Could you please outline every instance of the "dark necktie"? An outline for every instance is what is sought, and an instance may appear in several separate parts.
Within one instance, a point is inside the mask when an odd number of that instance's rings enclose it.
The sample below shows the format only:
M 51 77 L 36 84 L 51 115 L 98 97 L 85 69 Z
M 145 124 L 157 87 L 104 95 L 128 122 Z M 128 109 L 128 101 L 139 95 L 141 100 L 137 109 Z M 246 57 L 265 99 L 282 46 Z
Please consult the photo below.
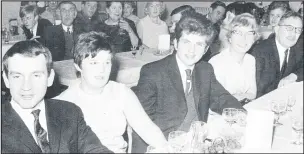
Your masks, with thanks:
M 35 119 L 34 124 L 34 128 L 36 137 L 38 144 L 41 149 L 43 153 L 48 153 L 50 152 L 50 148 L 49 144 L 47 140 L 47 133 L 41 126 L 39 121 L 39 117 L 40 109 L 38 109 L 33 111 L 32 110 L 32 114 L 33 114 Z
M 191 86 L 191 69 L 187 69 L 185 70 L 186 72 L 186 76 L 187 74 L 186 81 L 186 85 L 185 94 L 188 94 L 190 90 Z
M 70 34 L 71 34 L 70 27 L 67 27 L 67 33 Z
M 287 66 L 287 58 L 288 54 L 288 50 L 289 49 L 285 50 L 283 64 L 282 63 L 281 74 L 281 78 L 284 74 Z

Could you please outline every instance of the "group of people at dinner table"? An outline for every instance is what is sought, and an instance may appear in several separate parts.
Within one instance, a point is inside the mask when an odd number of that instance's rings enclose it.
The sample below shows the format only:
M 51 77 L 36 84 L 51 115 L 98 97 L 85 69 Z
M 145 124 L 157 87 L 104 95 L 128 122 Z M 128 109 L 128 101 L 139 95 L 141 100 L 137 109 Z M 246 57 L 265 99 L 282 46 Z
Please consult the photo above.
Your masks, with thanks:
M 97 2 L 91 1 L 81 3 L 81 11 L 77 12 L 76 5 L 70 1 L 64 1 L 57 3 L 60 14 L 61 24 L 55 25 L 46 19 L 40 18 L 36 5 L 26 5 L 21 8 L 20 13 L 27 39 L 16 43 L 5 53 L 2 62 L 4 67 L 2 78 L 4 85 L 9 89 L 10 97 L 2 100 L 2 126 L 1 151 L 11 153 L 124 153 L 128 151 L 133 153 L 145 153 L 149 145 L 164 152 L 173 152 L 168 140 L 168 134 L 173 131 L 188 131 L 192 122 L 197 121 L 207 122 L 210 111 L 221 114 L 224 108 L 244 109 L 243 105 L 252 101 L 280 87 L 299 81 L 303 81 L 303 16 L 291 10 L 287 2 L 273 1 L 269 7 L 269 22 L 272 27 L 272 33 L 267 39 L 261 39 L 260 30 L 260 24 L 255 15 L 250 12 L 239 9 L 239 5 L 231 4 L 227 6 L 224 2 L 217 1 L 211 4 L 211 10 L 206 16 L 199 13 L 190 5 L 180 6 L 171 11 L 172 26 L 168 28 L 167 23 L 160 18 L 164 8 L 163 2 L 157 1 L 147 2 L 144 9 L 146 16 L 140 19 L 132 13 L 135 6 L 132 2 L 108 1 L 106 5 L 107 18 L 103 20 L 95 13 L 97 9 Z M 171 34 L 170 42 L 173 52 L 162 59 L 145 65 L 141 69 L 138 84 L 134 87 L 130 88 L 111 79 L 110 74 L 117 70 L 113 69 L 115 53 L 141 49 L 157 48 L 158 36 L 164 34 Z M 60 84 L 51 63 L 72 58 L 77 71 L 78 81 L 66 87 Z M 130 128 L 132 134 L 126 138 L 125 134 Z

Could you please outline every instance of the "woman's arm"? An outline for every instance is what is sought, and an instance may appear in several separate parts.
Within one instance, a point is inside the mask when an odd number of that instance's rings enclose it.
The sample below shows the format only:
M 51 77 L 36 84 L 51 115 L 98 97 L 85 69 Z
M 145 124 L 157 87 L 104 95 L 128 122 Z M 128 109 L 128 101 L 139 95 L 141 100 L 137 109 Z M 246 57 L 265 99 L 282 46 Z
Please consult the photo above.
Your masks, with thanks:
M 136 26 L 138 35 L 141 40 L 143 41 L 143 30 L 142 19 L 141 19 Z
M 162 132 L 157 125 L 152 122 L 152 121 L 146 113 L 139 101 L 137 97 L 131 90 L 126 88 L 127 89 L 125 95 L 124 113 L 129 124 L 136 133 L 148 144 L 152 146 L 157 148 L 161 148 L 168 144 L 167 141 Z

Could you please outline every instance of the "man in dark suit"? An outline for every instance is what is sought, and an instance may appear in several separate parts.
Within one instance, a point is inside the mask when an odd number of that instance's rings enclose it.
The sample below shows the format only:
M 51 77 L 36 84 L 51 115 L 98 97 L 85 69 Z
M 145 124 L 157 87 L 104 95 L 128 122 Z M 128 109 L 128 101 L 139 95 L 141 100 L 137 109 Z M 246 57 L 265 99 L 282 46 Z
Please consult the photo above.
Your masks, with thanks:
M 20 17 L 22 20 L 23 25 L 22 28 L 27 39 L 35 39 L 40 42 L 42 43 L 44 35 L 43 36 L 45 28 L 49 26 L 52 26 L 51 22 L 46 19 L 40 18 L 38 14 L 38 11 L 37 6 L 33 5 L 27 5 L 23 7 L 22 7 L 20 11 Z
M 95 1 L 82 1 L 81 6 L 81 11 L 78 12 L 75 21 L 75 25 L 79 26 L 80 27 L 84 27 L 83 32 L 88 32 L 92 31 L 94 27 L 93 26 L 98 23 L 101 22 L 96 16 L 97 4 L 97 2 Z
M 45 32 L 45 38 L 44 42 L 46 47 L 48 47 L 52 54 L 53 60 L 54 61 L 59 61 L 73 58 L 72 49 L 73 48 L 78 36 L 80 32 L 80 27 L 76 27 L 73 23 L 73 22 L 77 15 L 77 9 L 75 4 L 69 1 L 63 1 L 58 5 L 59 7 L 61 17 L 62 21 L 62 24 L 50 27 L 47 28 Z
M 192 122 L 198 120 L 206 122 L 208 118 L 208 114 L 209 108 L 217 113 L 221 114 L 223 108 L 241 108 L 241 104 L 221 86 L 215 77 L 212 66 L 208 63 L 201 60 L 202 56 L 206 52 L 216 33 L 216 31 L 211 22 L 198 13 L 192 13 L 186 15 L 177 23 L 175 31 L 176 37 L 174 41 L 174 46 L 176 50 L 176 54 L 172 54 L 161 60 L 146 65 L 142 67 L 138 84 L 134 90 L 146 112 L 154 122 L 163 132 L 166 138 L 171 131 L 181 130 L 188 131 Z M 132 152 L 145 152 L 146 144 L 134 132 L 133 141 Z
M 297 81 L 303 81 L 303 35 L 300 40 L 299 38 L 302 32 L 303 23 L 302 18 L 299 14 L 291 11 L 288 11 L 283 15 L 278 24 L 275 28 L 275 32 L 274 36 L 260 42 L 260 43 L 253 47 L 251 54 L 255 57 L 256 61 L 256 69 L 257 91 L 257 98 L 277 88 L 288 84 Z
M 54 77 L 54 71 L 51 67 L 52 61 L 51 54 L 49 50 L 37 41 L 29 40 L 31 41 L 20 41 L 13 45 L 6 53 L 3 58 L 4 70 L 3 77 L 5 84 L 9 89 L 12 97 L 10 101 L 6 102 L 2 102 L 2 110 L 1 114 L 2 118 L 1 136 L 1 152 L 6 153 L 80 153 L 105 152 L 110 152 L 107 148 L 102 145 L 93 131 L 87 126 L 80 108 L 72 103 L 56 100 L 43 100 L 48 86 L 52 85 Z

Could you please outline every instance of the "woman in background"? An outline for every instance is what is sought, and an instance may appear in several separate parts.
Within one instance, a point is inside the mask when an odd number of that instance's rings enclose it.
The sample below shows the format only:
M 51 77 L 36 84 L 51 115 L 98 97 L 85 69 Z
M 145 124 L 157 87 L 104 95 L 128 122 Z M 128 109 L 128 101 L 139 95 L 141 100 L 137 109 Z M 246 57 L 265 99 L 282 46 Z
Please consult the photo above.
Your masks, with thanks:
M 126 52 L 138 47 L 140 41 L 139 40 L 138 35 L 136 31 L 136 27 L 133 21 L 130 20 L 122 17 L 123 8 L 123 4 L 122 2 L 114 1 L 107 1 L 106 4 L 106 10 L 108 14 L 108 19 L 102 22 L 95 24 L 93 29 L 98 32 L 103 32 L 110 36 L 110 40 L 113 51 L 117 53 L 120 52 Z
M 134 12 L 136 9 L 136 5 L 134 1 L 127 1 L 125 2 L 124 3 L 124 11 L 123 15 L 125 19 L 126 18 L 133 21 L 135 24 L 136 26 L 137 24 L 138 23 L 140 19 L 135 15 L 134 16 Z
M 158 45 L 159 35 L 165 34 L 169 34 L 167 24 L 159 18 L 164 9 L 163 3 L 158 1 L 154 1 L 152 2 L 147 2 L 145 7 L 145 11 L 146 15 L 144 18 L 140 19 L 139 23 L 137 25 L 137 31 L 139 35 L 139 37 L 142 41 L 143 44 L 143 48 L 152 48 L 157 49 Z
M 251 47 L 255 42 L 258 38 L 258 26 L 254 16 L 248 13 L 245 13 L 235 16 L 232 21 L 229 23 L 228 28 L 227 38 L 230 45 L 220 53 L 211 58 L 209 61 L 213 66 L 217 81 L 218 80 L 222 84 L 224 88 L 240 101 L 246 98 L 247 99 L 251 100 L 256 98 L 256 92 L 257 92 L 255 72 L 256 72 L 255 63 L 255 58 L 247 53 Z

